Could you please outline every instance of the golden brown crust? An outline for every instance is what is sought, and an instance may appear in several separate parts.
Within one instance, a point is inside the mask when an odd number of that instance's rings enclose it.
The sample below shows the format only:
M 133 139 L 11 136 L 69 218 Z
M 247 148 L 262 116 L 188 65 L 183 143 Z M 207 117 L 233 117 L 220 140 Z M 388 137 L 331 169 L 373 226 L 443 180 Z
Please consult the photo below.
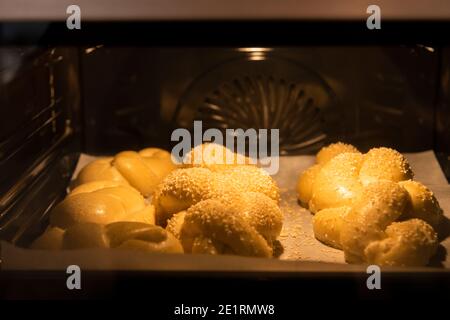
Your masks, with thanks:
M 364 160 L 359 173 L 360 180 L 363 185 L 367 185 L 378 180 L 387 180 L 395 182 L 411 179 L 413 178 L 413 173 L 407 160 L 402 154 L 395 150 L 383 147 L 381 148 L 374 148 L 364 155 Z
M 166 160 L 171 159 L 171 153 L 163 149 L 157 148 L 144 148 L 138 152 L 140 156 L 144 157 L 145 158 L 163 159 Z
M 300 176 L 297 187 L 299 199 L 304 206 L 308 199 L 308 207 L 313 213 L 323 209 L 328 208 L 351 205 L 351 201 L 358 193 L 361 187 L 373 182 L 380 180 L 387 180 L 395 182 L 411 179 L 413 174 L 406 158 L 395 150 L 388 148 L 373 148 L 367 153 L 363 155 L 352 146 L 339 143 L 322 148 L 317 157 L 319 163 L 307 170 Z
M 177 169 L 169 174 L 158 188 L 152 201 L 156 210 L 156 219 L 157 223 L 164 226 L 167 220 L 171 218 L 173 214 L 185 210 L 191 206 L 203 200 L 218 197 L 222 195 L 221 189 L 227 189 L 220 185 L 212 172 L 205 168 L 190 168 L 186 169 Z
M 322 165 L 329 161 L 336 156 L 343 153 L 360 153 L 358 149 L 352 145 L 340 142 L 337 142 L 324 147 L 317 153 L 316 157 L 316 161 L 317 163 Z
M 239 165 L 251 165 L 252 163 L 251 159 L 247 157 L 234 152 L 222 145 L 214 143 L 205 143 L 195 147 L 184 157 L 182 166 L 185 168 L 194 167 L 202 167 L 207 168 L 211 170 L 220 170 L 225 167 Z
M 253 192 L 248 192 L 241 194 L 228 194 L 222 197 L 201 201 L 187 210 L 174 215 L 169 221 L 166 229 L 170 231 L 180 239 L 186 251 L 193 253 L 220 254 L 229 254 L 263 256 L 270 256 L 274 240 L 279 236 L 282 227 L 283 217 L 281 211 L 275 202 L 264 194 Z
M 380 240 L 371 242 L 364 250 L 367 263 L 388 266 L 422 266 L 427 265 L 430 259 L 436 252 L 438 244 L 436 233 L 431 226 L 422 220 L 418 219 L 410 219 L 410 220 L 399 222 L 395 222 L 388 226 L 385 232 L 384 238 Z
M 42 236 L 35 240 L 31 248 L 47 250 L 64 249 L 106 248 L 114 248 L 143 251 L 148 252 L 175 253 L 183 253 L 181 243 L 171 234 L 162 228 L 157 226 L 139 222 L 116 222 L 107 225 L 91 223 L 82 223 L 74 225 L 65 230 L 53 228 L 45 232 Z M 56 248 L 55 243 L 60 245 Z
M 443 217 L 443 211 L 440 206 L 432 191 L 421 183 L 416 181 L 409 180 L 398 183 L 405 188 L 409 195 L 409 200 L 403 216 L 401 217 L 404 219 L 415 218 L 422 219 L 436 229 L 439 225 Z
M 297 184 L 297 192 L 298 198 L 303 206 L 307 208 L 312 196 L 314 182 L 316 177 L 318 173 L 322 167 L 320 164 L 317 164 L 312 166 L 303 172 L 299 177 Z
M 399 223 L 395 223 L 403 213 L 409 200 L 409 196 L 405 189 L 397 183 L 385 180 L 380 180 L 365 187 L 355 201 L 350 211 L 343 220 L 340 239 L 347 261 L 352 263 L 369 262 L 376 262 L 382 265 L 426 265 L 430 257 L 434 254 L 437 247 L 437 238 L 432 227 L 422 220 L 414 219 Z
M 141 192 L 143 196 L 147 197 L 151 195 L 159 181 L 158 176 L 154 173 L 152 168 L 148 164 L 137 152 L 131 151 L 124 151 L 117 154 L 111 164 L 115 167 L 130 185 Z
M 262 193 L 256 192 L 246 192 L 238 194 L 229 194 L 218 199 L 230 206 L 233 206 L 243 219 L 268 241 L 271 246 L 281 232 L 283 221 L 283 214 L 275 201 Z
M 151 225 L 137 222 L 133 223 L 128 223 L 118 222 L 106 226 L 106 231 L 110 241 L 110 246 L 122 249 L 150 252 L 171 253 L 184 253 L 180 242 L 169 232 L 158 226 Z
M 54 227 L 49 227 L 46 231 L 33 242 L 30 247 L 31 249 L 46 250 L 58 250 L 62 249 L 63 242 L 64 230 L 60 228 Z
M 358 177 L 363 158 L 362 154 L 356 153 L 342 153 L 327 162 L 317 174 L 312 189 L 312 196 L 309 204 L 309 208 L 313 213 L 327 208 L 346 206 L 350 206 L 353 199 L 360 191 L 362 187 Z
M 276 183 L 268 173 L 264 169 L 253 166 L 229 166 L 217 172 L 218 183 L 227 186 L 229 191 L 238 193 L 247 192 L 258 192 L 267 196 L 278 203 L 280 199 L 279 189 Z
M 150 223 L 154 223 L 154 208 L 146 204 L 144 199 L 140 193 L 131 187 L 120 183 L 108 181 L 96 181 L 79 186 L 76 188 L 61 202 L 50 212 L 50 225 L 65 229 L 78 223 L 84 223 L 88 222 L 102 224 L 106 224 L 119 221 L 140 221 Z
M 297 187 L 299 200 L 304 204 L 309 198 L 309 210 L 316 213 L 313 219 L 313 229 L 316 238 L 326 244 L 343 250 L 347 261 L 353 263 L 376 263 L 382 265 L 425 265 L 436 250 L 437 241 L 433 227 L 437 227 L 442 217 L 442 210 L 432 192 L 419 182 L 412 181 L 413 173 L 406 158 L 398 152 L 389 148 L 374 148 L 363 155 L 351 146 L 343 144 L 335 144 L 322 149 L 317 156 L 317 164 L 309 169 L 300 177 Z M 410 219 L 402 222 L 396 221 Z
M 113 161 L 113 156 L 108 158 L 103 158 L 95 160 L 87 164 L 79 173 L 76 180 L 76 186 L 84 184 L 95 181 L 112 181 L 121 182 L 125 184 L 129 184 L 126 180 L 115 167 L 111 166 L 111 162 Z
M 312 221 L 313 225 L 313 229 L 315 237 L 320 241 L 330 246 L 339 249 L 343 249 L 340 240 L 340 236 L 342 228 L 343 221 L 351 208 L 349 207 L 338 207 L 336 208 L 330 208 L 324 209 L 316 213 Z
M 169 219 L 167 224 L 166 229 L 178 239 L 180 239 L 181 230 L 184 222 L 185 214 L 186 216 L 186 211 L 182 211 L 180 212 L 175 214 Z
M 198 202 L 208 199 L 212 199 L 245 192 L 258 192 L 263 194 L 276 201 L 279 201 L 279 190 L 273 179 L 262 169 L 251 166 L 230 166 L 219 171 L 212 171 L 208 169 L 199 167 L 182 169 L 175 170 L 167 176 L 158 188 L 152 201 L 156 209 L 156 218 L 158 224 L 165 226 L 167 220 L 171 218 L 173 214 L 187 209 Z
M 80 223 L 75 225 L 74 225 L 65 230 L 63 240 L 63 245 L 62 249 L 73 249 L 96 248 L 110 248 L 109 239 L 105 233 L 105 229 L 104 225 L 100 224 L 92 223 Z
M 250 225 L 245 221 L 235 207 L 226 204 L 218 199 L 210 199 L 200 202 L 188 209 L 184 221 L 180 236 L 185 252 L 193 252 L 193 248 L 198 253 L 199 247 L 208 248 L 205 253 L 224 252 L 225 246 L 232 254 L 247 256 L 268 257 L 272 257 L 272 249 L 264 238 Z M 214 245 L 215 242 L 220 244 L 220 246 Z
M 156 148 L 147 148 L 138 152 L 130 151 L 125 151 L 118 153 L 114 158 L 104 158 L 95 160 L 84 167 L 80 172 L 76 180 L 76 185 L 80 185 L 89 182 L 103 180 L 108 180 L 120 182 L 131 185 L 144 195 L 145 197 L 149 197 L 154 191 L 156 187 L 168 173 L 177 168 L 172 159 L 170 153 L 164 150 Z

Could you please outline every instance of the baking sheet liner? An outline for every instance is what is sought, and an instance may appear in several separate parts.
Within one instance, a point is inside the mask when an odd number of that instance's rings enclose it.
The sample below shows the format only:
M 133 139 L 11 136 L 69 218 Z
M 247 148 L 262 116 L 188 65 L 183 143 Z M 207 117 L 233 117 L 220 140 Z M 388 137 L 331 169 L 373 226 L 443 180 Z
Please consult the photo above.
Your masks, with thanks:
M 126 252 L 118 250 L 92 249 L 57 252 L 49 252 L 17 248 L 4 242 L 2 244 L 2 270 L 31 270 L 35 269 L 48 270 L 64 268 L 69 264 L 76 264 L 88 269 L 125 270 L 183 270 L 240 271 L 293 271 L 297 270 L 308 271 L 342 271 L 357 270 L 361 267 L 345 264 L 343 252 L 325 245 L 315 239 L 312 228 L 312 214 L 298 204 L 295 189 L 298 175 L 314 163 L 314 156 L 285 156 L 279 158 L 279 172 L 273 176 L 281 189 L 281 209 L 284 215 L 284 224 L 279 239 L 280 245 L 276 251 L 279 259 L 248 258 L 227 256 L 208 256 L 200 255 L 193 259 L 191 255 L 165 255 L 155 254 L 151 255 L 137 252 Z M 415 179 L 427 185 L 435 194 L 447 218 L 450 219 L 450 186 L 443 173 L 433 152 L 425 152 L 405 154 L 409 161 L 415 173 Z M 450 220 L 446 220 L 443 225 L 442 232 L 444 236 L 438 251 L 431 264 L 432 266 L 450 268 Z M 74 178 L 85 164 L 97 158 L 89 155 L 81 154 L 73 176 Z

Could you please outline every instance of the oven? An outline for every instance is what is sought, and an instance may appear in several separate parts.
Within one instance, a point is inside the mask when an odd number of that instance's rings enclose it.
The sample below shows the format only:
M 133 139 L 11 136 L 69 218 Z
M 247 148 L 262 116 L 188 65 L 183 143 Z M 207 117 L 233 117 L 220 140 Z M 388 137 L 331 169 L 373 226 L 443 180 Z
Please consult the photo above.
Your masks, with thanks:
M 450 286 L 449 230 L 450 206 L 450 50 L 444 33 L 449 30 L 450 6 L 435 1 L 425 7 L 416 2 L 408 8 L 381 0 L 381 29 L 369 30 L 365 20 L 372 14 L 361 1 L 344 1 L 339 5 L 325 5 L 325 1 L 287 1 L 283 4 L 273 1 L 221 1 L 213 4 L 205 1 L 162 1 L 96 2 L 80 1 L 81 29 L 68 29 L 69 3 L 45 0 L 39 7 L 26 1 L 4 1 L 0 5 L 0 173 L 0 237 L 2 245 L 0 293 L 7 298 L 120 297 L 145 284 L 155 286 L 164 295 L 175 295 L 173 302 L 163 302 L 163 314 L 170 313 L 180 303 L 197 302 L 178 289 L 188 286 L 211 305 L 228 297 L 227 291 L 243 288 L 233 303 L 244 303 L 244 296 L 251 292 L 255 298 L 250 302 L 284 305 L 285 312 L 294 310 L 294 301 L 284 293 L 272 298 L 263 297 L 265 292 L 288 292 L 301 286 L 312 296 L 321 294 L 327 299 L 377 299 L 395 296 L 429 295 L 447 299 Z M 283 229 L 280 234 L 281 253 L 273 258 L 256 258 L 231 255 L 192 255 L 148 254 L 131 250 L 93 249 L 51 251 L 29 249 L 33 242 L 48 229 L 52 212 L 67 196 L 81 168 L 94 158 L 114 155 L 125 150 L 139 150 L 150 147 L 171 151 L 180 141 L 174 138 L 174 131 L 184 129 L 195 141 L 199 122 L 201 134 L 211 128 L 223 133 L 228 129 L 277 130 L 277 167 L 272 176 L 280 188 Z M 366 264 L 346 264 L 342 251 L 331 249 L 314 238 L 311 213 L 299 204 L 296 188 L 299 175 L 314 163 L 314 156 L 321 148 L 338 141 L 352 144 L 364 154 L 376 147 L 394 148 L 408 159 L 417 180 L 433 191 L 443 210 L 443 219 L 436 252 L 425 266 L 381 268 L 383 290 L 371 290 L 367 284 L 372 273 Z M 83 288 L 80 293 L 65 286 L 71 264 L 81 267 Z

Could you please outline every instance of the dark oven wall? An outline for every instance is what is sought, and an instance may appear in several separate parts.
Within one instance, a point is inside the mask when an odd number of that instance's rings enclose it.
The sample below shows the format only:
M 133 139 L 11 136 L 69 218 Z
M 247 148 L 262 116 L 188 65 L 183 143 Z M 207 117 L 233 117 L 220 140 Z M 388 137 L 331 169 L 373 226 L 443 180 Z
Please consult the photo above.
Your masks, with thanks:
M 450 47 L 443 48 L 442 59 L 442 65 L 440 77 L 440 84 L 436 117 L 436 152 L 439 160 L 448 180 L 450 180 Z
M 20 244 L 25 244 L 43 231 L 47 224 L 46 212 L 63 196 L 76 160 L 76 151 L 80 148 L 78 143 L 80 127 L 79 115 L 81 114 L 79 99 L 78 48 L 57 48 L 30 46 L 2 46 L 0 50 L 0 231 L 0 239 L 4 239 Z
M 281 151 L 285 154 L 311 153 L 327 142 L 341 139 L 354 143 L 364 150 L 381 145 L 394 147 L 404 152 L 420 151 L 433 148 L 436 95 L 438 82 L 440 53 L 438 49 L 424 46 L 394 46 L 390 47 L 350 46 L 279 48 L 176 48 L 110 47 L 98 46 L 83 48 L 81 58 L 82 82 L 85 128 L 85 150 L 90 153 L 109 153 L 128 148 L 138 148 L 149 145 L 171 147 L 170 134 L 175 127 L 192 127 L 193 120 L 203 120 L 203 128 L 280 128 Z

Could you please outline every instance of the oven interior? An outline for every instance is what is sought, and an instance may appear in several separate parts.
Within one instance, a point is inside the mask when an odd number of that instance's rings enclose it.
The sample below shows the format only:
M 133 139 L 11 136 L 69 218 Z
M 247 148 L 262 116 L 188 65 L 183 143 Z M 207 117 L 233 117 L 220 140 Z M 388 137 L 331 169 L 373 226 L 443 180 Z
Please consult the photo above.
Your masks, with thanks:
M 450 175 L 450 49 L 446 47 L 417 45 L 393 46 L 354 45 L 267 47 L 233 47 L 115 46 L 98 44 L 87 46 L 0 46 L 0 173 L 0 238 L 26 248 L 48 225 L 48 212 L 63 198 L 80 154 L 106 155 L 127 149 L 137 149 L 150 146 L 172 149 L 171 132 L 177 128 L 192 129 L 193 120 L 203 120 L 203 128 L 280 128 L 280 153 L 285 156 L 315 153 L 322 145 L 340 140 L 352 143 L 362 150 L 377 146 L 390 146 L 402 152 L 433 150 L 447 179 Z

